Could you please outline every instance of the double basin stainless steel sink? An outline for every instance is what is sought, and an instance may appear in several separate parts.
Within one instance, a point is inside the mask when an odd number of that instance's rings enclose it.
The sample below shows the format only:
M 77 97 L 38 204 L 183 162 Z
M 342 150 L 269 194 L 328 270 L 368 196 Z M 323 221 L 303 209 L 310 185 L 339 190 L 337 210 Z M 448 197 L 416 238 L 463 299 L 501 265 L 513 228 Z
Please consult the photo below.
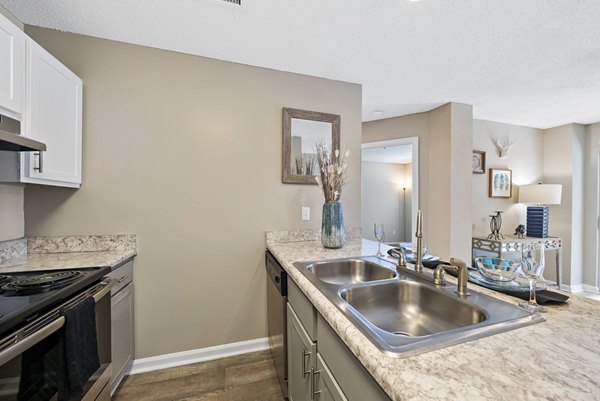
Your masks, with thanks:
M 379 348 L 391 356 L 406 357 L 541 322 L 544 318 L 520 309 L 516 306 L 470 289 L 470 297 L 460 297 L 455 293 L 456 285 L 437 286 L 397 272 L 393 263 L 377 257 L 361 257 L 318 262 L 298 263 L 293 264 Z

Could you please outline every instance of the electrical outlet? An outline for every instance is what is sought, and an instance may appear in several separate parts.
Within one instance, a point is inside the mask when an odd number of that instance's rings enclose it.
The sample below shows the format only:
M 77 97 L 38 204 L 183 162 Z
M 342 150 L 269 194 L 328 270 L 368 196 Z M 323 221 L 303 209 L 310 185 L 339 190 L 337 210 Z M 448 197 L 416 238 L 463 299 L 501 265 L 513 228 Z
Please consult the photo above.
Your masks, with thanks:
M 304 221 L 309 221 L 310 219 L 310 207 L 302 207 L 302 214 L 301 214 L 303 222 Z

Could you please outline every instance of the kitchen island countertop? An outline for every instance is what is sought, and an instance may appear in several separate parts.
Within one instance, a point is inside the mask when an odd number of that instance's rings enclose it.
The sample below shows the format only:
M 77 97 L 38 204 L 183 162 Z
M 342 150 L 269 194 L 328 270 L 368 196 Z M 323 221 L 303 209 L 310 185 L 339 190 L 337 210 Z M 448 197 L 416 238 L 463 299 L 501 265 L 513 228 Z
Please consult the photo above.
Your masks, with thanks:
M 386 355 L 365 337 L 292 263 L 299 261 L 311 261 L 358 256 L 373 256 L 377 250 L 377 244 L 369 240 L 351 239 L 339 250 L 324 249 L 319 241 L 278 242 L 276 237 L 267 233 L 267 247 L 352 352 L 388 395 L 394 401 L 417 400 L 511 400 L 600 400 L 600 302 L 570 294 L 568 305 L 550 306 L 546 322 L 406 358 L 397 358 Z M 517 299 L 468 283 L 471 288 L 514 304 Z

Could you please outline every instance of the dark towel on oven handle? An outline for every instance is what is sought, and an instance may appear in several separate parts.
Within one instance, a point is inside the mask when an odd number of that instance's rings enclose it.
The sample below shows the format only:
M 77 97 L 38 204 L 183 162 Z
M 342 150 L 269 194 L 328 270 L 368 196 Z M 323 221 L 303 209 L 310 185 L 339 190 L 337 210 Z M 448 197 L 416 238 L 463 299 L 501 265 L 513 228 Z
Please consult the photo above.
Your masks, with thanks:
M 100 367 L 97 343 L 97 336 L 95 312 L 96 303 L 93 297 L 89 297 L 73 307 L 62 312 L 66 320 L 64 328 L 64 337 L 65 373 L 68 385 L 64 391 L 59 391 L 58 401 L 65 401 L 74 396 L 83 394 L 83 388 L 90 378 Z

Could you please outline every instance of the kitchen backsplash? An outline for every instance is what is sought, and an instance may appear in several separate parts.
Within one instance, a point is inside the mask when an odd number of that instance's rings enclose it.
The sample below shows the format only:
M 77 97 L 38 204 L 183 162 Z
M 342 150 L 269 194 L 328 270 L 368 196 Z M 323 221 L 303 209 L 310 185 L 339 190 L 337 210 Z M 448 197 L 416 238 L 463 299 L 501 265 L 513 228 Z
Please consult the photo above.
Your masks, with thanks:
M 321 241 L 321 229 L 302 229 L 300 230 L 274 231 L 266 231 L 266 243 L 273 243 L 298 242 L 307 241 Z M 351 239 L 362 238 L 362 231 L 361 227 L 351 227 L 346 229 L 346 238 Z
M 9 259 L 17 258 L 26 256 L 27 252 L 27 240 L 24 238 L 20 238 L 20 239 L 4 241 L 0 242 L 0 264 L 4 262 Z
M 50 253 L 80 252 L 117 251 L 132 250 L 136 250 L 136 238 L 135 234 L 118 234 L 116 235 L 88 235 L 66 236 L 36 237 L 31 237 L 27 238 L 27 251 L 29 254 Z

